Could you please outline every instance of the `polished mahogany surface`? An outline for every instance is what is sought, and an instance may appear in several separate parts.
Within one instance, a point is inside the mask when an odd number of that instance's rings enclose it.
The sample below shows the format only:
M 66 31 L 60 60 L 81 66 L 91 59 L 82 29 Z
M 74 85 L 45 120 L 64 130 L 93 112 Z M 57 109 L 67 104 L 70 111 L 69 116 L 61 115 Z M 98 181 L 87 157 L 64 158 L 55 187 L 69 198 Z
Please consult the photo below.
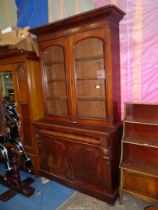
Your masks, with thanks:
M 121 10 L 114 6 L 107 6 L 102 8 L 97 9 L 62 20 L 36 29 L 32 29 L 31 32 L 37 35 L 39 47 L 42 72 L 43 101 L 44 109 L 44 118 L 34 123 L 35 127 L 39 151 L 40 166 L 40 173 L 45 176 L 55 179 L 70 186 L 113 204 L 118 195 L 119 175 L 120 143 L 122 132 L 121 118 L 120 114 L 121 110 L 120 89 L 120 75 L 119 22 L 124 14 Z

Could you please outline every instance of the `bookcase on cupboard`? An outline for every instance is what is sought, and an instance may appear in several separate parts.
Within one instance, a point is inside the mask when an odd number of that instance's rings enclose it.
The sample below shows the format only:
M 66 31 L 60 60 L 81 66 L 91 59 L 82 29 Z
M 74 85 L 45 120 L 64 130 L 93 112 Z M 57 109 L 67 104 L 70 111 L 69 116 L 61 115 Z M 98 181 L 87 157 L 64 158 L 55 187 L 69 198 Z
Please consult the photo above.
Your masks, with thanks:
M 146 103 L 147 104 L 139 103 L 126 103 L 126 113 L 124 123 L 124 133 L 122 141 L 121 163 L 120 164 L 121 174 L 120 195 L 122 198 L 122 193 L 126 192 L 131 194 L 142 199 L 153 202 L 158 202 L 158 104 L 154 104 Z
M 44 118 L 35 122 L 35 126 L 38 145 L 40 156 L 40 173 L 44 176 L 52 178 L 70 186 L 113 204 L 118 194 L 119 174 L 120 140 L 122 130 L 120 112 L 120 72 L 119 39 L 119 21 L 124 17 L 124 12 L 114 6 L 106 6 L 58 21 L 48 25 L 31 30 L 32 33 L 37 35 L 40 53 L 42 71 L 44 99 L 43 104 L 44 104 L 45 114 Z

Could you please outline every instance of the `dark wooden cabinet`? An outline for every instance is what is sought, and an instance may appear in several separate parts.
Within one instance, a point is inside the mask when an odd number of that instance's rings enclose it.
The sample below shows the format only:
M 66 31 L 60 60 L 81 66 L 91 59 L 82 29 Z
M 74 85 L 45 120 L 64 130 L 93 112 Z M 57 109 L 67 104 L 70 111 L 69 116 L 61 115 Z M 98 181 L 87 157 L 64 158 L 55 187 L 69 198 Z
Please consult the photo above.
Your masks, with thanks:
M 120 196 L 123 192 L 127 192 L 135 196 L 148 201 L 154 202 L 158 202 L 158 129 L 158 104 L 138 104 L 126 103 L 126 114 L 124 124 L 124 133 L 122 141 L 122 155 L 120 167 L 121 169 L 121 175 Z
M 11 86 L 7 88 L 5 84 L 1 86 L 1 99 L 6 93 L 7 97 L 11 90 L 12 95 L 9 96 L 13 97 L 14 95 L 14 100 L 17 106 L 17 110 L 20 116 L 21 127 L 20 132 L 21 140 L 27 153 L 31 157 L 33 164 L 35 174 L 38 174 L 39 169 L 38 168 L 38 156 L 37 143 L 34 135 L 32 122 L 39 119 L 43 117 L 43 107 L 41 103 L 42 99 L 41 78 L 41 72 L 39 62 L 39 58 L 32 52 L 26 52 L 22 50 L 8 50 L 0 53 L 0 75 L 2 76 L 0 84 L 4 82 L 5 75 L 11 77 Z
M 35 122 L 36 132 L 40 155 L 40 171 L 43 175 L 51 177 L 77 189 L 112 203 L 114 202 L 117 196 L 119 180 L 120 141 L 122 128 L 121 124 L 120 107 L 120 98 L 119 33 L 119 22 L 122 18 L 124 14 L 121 10 L 114 6 L 108 6 L 77 15 L 30 31 L 37 35 L 40 53 L 42 70 L 44 100 L 45 118 Z
M 113 128 L 108 128 L 102 131 L 89 129 L 79 128 L 79 125 L 74 127 L 73 125 L 64 123 L 64 125 L 59 124 L 51 122 L 45 120 L 41 120 L 35 123 L 36 127 L 36 131 L 37 139 L 39 147 L 39 153 L 40 171 L 41 175 L 51 178 L 89 194 L 95 196 L 108 202 L 113 203 L 117 196 L 117 190 L 119 183 L 119 169 L 118 169 L 120 154 L 120 141 L 122 132 L 120 126 Z

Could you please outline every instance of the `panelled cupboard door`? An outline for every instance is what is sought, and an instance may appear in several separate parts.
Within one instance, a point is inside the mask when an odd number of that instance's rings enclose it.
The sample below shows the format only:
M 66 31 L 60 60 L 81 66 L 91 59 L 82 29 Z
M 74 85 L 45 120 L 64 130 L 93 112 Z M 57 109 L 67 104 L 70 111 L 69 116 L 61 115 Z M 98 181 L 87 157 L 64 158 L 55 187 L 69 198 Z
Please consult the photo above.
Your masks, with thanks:
M 84 145 L 86 144 L 79 142 L 81 143 L 72 142 L 74 143 L 69 144 L 69 149 L 68 147 L 67 153 L 69 164 L 69 168 L 71 168 L 72 172 L 72 178 L 73 182 L 77 183 L 77 184 L 86 188 L 87 186 L 91 188 L 95 191 L 108 191 L 108 187 L 109 183 L 108 182 L 107 184 L 105 179 L 104 174 L 109 172 L 109 169 L 104 160 L 102 157 L 102 149 L 99 147 L 95 145 Z M 84 160 L 83 162 L 83 158 L 84 156 Z
M 65 141 L 60 141 L 60 140 L 56 138 L 52 138 L 47 135 L 41 134 L 40 135 L 40 139 L 41 139 L 39 143 L 39 151 L 40 155 L 39 158 L 40 162 L 40 166 L 41 170 L 47 172 L 51 173 L 55 176 L 59 176 L 65 178 L 69 177 L 69 173 L 70 169 L 68 170 L 67 164 L 68 166 L 67 159 L 67 154 L 66 149 L 67 151 L 67 143 L 66 145 Z M 45 152 L 46 151 L 48 152 Z
M 69 80 L 70 82 L 69 75 L 69 70 L 66 60 L 67 62 L 67 49 L 66 38 L 61 38 L 53 40 L 47 42 L 44 46 L 42 50 L 42 63 L 44 70 L 43 80 L 43 84 L 45 91 L 44 97 L 45 99 L 45 107 L 46 113 L 48 116 L 52 116 L 51 115 L 63 117 L 63 119 L 68 117 L 70 114 L 70 93 Z
M 75 101 L 73 108 L 73 114 L 77 121 L 82 121 L 86 120 L 90 123 L 104 122 L 104 120 L 108 118 L 107 95 L 107 81 L 106 58 L 106 38 L 105 29 L 100 29 L 96 30 L 92 30 L 85 32 L 75 34 L 70 37 L 70 42 L 71 56 L 73 61 L 72 66 L 72 71 L 71 73 L 74 80 L 72 84 L 73 90 L 73 97 Z
M 102 157 L 102 150 L 100 147 L 92 145 L 85 146 L 85 143 L 80 143 L 72 141 L 68 141 L 67 139 L 61 139 L 57 137 L 53 137 L 53 138 L 46 134 L 40 134 L 39 150 L 40 154 L 40 165 L 41 171 L 51 173 L 55 177 L 61 177 L 66 179 L 70 179 L 74 183 L 85 188 L 90 187 L 95 191 L 109 191 L 108 187 L 110 184 L 104 180 L 104 174 L 109 172 L 109 164 L 105 164 L 105 160 Z M 84 161 L 82 160 L 84 156 Z

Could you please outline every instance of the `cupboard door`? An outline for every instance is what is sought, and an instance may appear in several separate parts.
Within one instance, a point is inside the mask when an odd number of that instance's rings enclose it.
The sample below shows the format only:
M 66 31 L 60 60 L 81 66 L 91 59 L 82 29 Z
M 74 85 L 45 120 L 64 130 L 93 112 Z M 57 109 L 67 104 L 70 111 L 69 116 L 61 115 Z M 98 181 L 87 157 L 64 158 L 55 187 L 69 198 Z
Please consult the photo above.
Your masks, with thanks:
M 39 148 L 40 158 L 39 156 L 40 162 L 40 167 L 43 172 L 46 172 L 51 174 L 55 176 L 59 176 L 65 178 L 68 176 L 69 172 L 67 168 L 67 160 L 66 156 L 67 144 L 63 141 L 58 140 L 60 139 L 53 137 L 55 138 L 50 137 L 47 135 L 41 134 L 40 137 Z
M 59 39 L 52 41 L 49 45 L 49 47 L 47 47 L 42 51 L 43 63 L 44 71 L 45 91 L 46 113 L 49 115 L 60 115 L 67 116 L 68 114 L 68 101 L 67 86 L 66 69 L 65 56 L 66 58 L 65 51 L 65 43 L 64 39 Z
M 107 185 L 105 180 L 104 179 L 104 173 L 107 169 L 107 168 L 104 163 L 102 156 L 102 152 L 100 148 L 96 146 L 88 145 L 86 145 L 82 143 L 78 143 L 74 142 L 69 146 L 69 150 L 67 152 L 68 157 L 70 166 L 72 170 L 73 177 L 73 181 L 77 184 L 85 187 L 85 188 L 89 186 L 91 189 L 99 191 L 103 190 L 107 190 Z
M 105 119 L 107 115 L 106 110 L 106 82 L 105 59 L 105 51 L 104 53 L 105 45 L 105 39 L 104 41 L 105 32 L 102 30 L 93 31 L 87 32 L 73 36 L 73 43 L 72 41 L 73 46 L 74 66 L 74 70 L 76 91 L 75 95 L 76 101 L 76 113 L 79 118 L 88 118 Z

